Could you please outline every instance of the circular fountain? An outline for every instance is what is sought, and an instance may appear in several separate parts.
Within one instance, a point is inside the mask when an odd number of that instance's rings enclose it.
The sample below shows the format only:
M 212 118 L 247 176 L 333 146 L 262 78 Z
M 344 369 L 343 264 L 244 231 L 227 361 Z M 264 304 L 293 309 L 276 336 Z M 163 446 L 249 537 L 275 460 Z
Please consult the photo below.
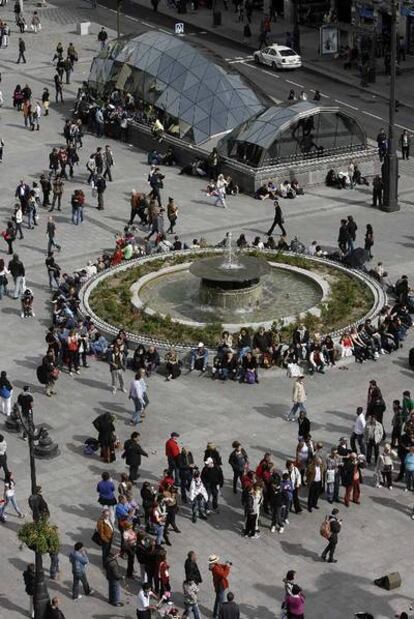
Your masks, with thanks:
M 270 272 L 270 266 L 265 260 L 252 256 L 234 256 L 232 246 L 232 236 L 231 232 L 227 234 L 226 251 L 224 261 L 222 256 L 201 259 L 192 263 L 189 269 L 190 273 L 201 279 L 199 291 L 199 299 L 202 304 L 228 310 L 233 310 L 244 307 L 251 307 L 259 304 L 262 297 L 262 291 L 261 276 Z

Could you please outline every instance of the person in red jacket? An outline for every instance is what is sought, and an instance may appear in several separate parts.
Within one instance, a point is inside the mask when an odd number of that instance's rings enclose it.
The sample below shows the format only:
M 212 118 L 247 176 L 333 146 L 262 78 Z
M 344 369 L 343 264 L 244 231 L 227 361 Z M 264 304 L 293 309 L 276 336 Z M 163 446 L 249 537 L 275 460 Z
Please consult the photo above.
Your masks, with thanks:
M 208 564 L 209 569 L 212 573 L 214 590 L 215 590 L 215 600 L 213 612 L 213 617 L 216 618 L 219 616 L 220 609 L 225 600 L 225 593 L 229 586 L 228 576 L 229 576 L 232 563 L 228 561 L 224 564 L 219 563 L 220 557 L 214 554 L 209 556 Z
M 179 466 L 179 458 L 181 451 L 180 447 L 178 444 L 177 439 L 180 435 L 176 432 L 172 432 L 169 439 L 167 441 L 165 447 L 165 453 L 167 457 L 169 470 L 170 474 L 174 474 L 175 483 L 178 487 L 180 485 Z

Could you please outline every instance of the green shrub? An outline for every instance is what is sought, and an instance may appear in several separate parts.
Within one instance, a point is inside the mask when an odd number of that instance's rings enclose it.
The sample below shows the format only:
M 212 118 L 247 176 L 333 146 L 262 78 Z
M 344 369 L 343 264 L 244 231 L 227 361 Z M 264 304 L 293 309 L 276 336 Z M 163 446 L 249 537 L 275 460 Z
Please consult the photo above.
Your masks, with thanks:
M 36 522 L 27 522 L 19 529 L 17 535 L 19 540 L 29 548 L 32 550 L 41 554 L 56 553 L 59 551 L 60 545 L 58 530 L 57 526 L 50 524 L 46 519 L 41 519 Z

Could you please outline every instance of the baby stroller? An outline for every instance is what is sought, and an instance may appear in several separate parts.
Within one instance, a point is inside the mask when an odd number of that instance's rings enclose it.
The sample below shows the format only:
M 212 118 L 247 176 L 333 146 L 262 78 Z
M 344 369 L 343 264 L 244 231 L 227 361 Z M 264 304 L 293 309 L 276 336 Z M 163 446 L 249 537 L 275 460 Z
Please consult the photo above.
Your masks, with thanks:
M 21 298 L 21 318 L 35 317 L 33 310 L 33 303 L 34 297 L 32 292 L 30 288 L 27 288 L 24 292 Z

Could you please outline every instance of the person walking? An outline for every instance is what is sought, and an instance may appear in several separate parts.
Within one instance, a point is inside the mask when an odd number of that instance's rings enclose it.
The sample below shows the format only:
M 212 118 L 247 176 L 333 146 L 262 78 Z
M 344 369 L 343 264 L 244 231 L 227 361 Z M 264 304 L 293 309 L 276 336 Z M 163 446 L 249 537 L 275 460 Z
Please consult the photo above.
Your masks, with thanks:
M 215 554 L 210 554 L 208 561 L 208 567 L 212 574 L 214 591 L 215 591 L 215 599 L 213 611 L 213 618 L 218 618 L 222 603 L 224 603 L 226 590 L 229 588 L 229 582 L 228 578 L 231 570 L 231 562 L 220 563 L 220 557 Z
M 292 588 L 290 593 L 286 595 L 285 602 L 286 606 L 287 616 L 290 619 L 304 619 L 304 615 L 305 599 L 303 592 L 299 585 L 293 584 Z
M 15 230 L 12 221 L 8 221 L 7 224 L 6 230 L 2 231 L 1 234 L 3 237 L 8 246 L 8 255 L 12 255 L 13 253 L 13 244 L 16 239 Z
M 5 475 L 4 486 L 4 492 L 3 497 L 4 501 L 0 510 L 0 522 L 6 522 L 6 511 L 9 504 L 12 505 L 19 518 L 24 518 L 25 516 L 19 507 L 16 500 L 15 491 L 16 483 L 15 483 L 13 475 L 11 471 L 7 471 L 9 472 Z
M 186 581 L 194 581 L 197 585 L 202 583 L 202 578 L 197 563 L 197 559 L 195 551 L 188 551 L 187 558 L 184 565 Z
M 24 64 L 27 62 L 25 57 L 26 47 L 25 41 L 20 37 L 19 36 L 18 43 L 18 47 L 19 53 L 17 61 L 17 64 L 19 64 L 21 60 Z
M 219 619 L 240 619 L 240 610 L 238 604 L 234 600 L 234 595 L 230 590 L 226 597 L 226 601 L 221 606 L 219 613 Z
M 223 208 L 227 208 L 226 199 L 226 188 L 228 184 L 227 180 L 225 179 L 223 174 L 219 174 L 216 183 L 215 188 L 212 195 L 216 198 L 214 205 L 217 206 L 222 206 Z
M 137 425 L 142 422 L 142 417 L 145 417 L 145 409 L 148 405 L 147 386 L 145 382 L 145 369 L 141 368 L 140 369 L 135 376 L 135 379 L 130 382 L 129 397 L 133 402 L 134 406 L 131 423 L 133 425 Z
M 188 616 L 192 611 L 194 619 L 201 619 L 200 610 L 198 604 L 198 599 L 197 595 L 199 591 L 198 585 L 192 580 L 188 580 L 186 579 L 183 583 L 184 606 L 185 608 L 183 615 L 182 614 L 183 618 Z
M 274 218 L 272 224 L 267 233 L 267 236 L 271 236 L 276 226 L 280 226 L 279 227 L 283 236 L 286 236 L 287 232 L 284 226 L 283 227 L 284 221 L 282 210 L 277 199 L 274 202 Z
M 18 237 L 20 240 L 24 238 L 22 230 L 23 214 L 22 208 L 20 203 L 16 203 L 14 209 L 15 207 L 13 218 L 14 216 L 15 230 L 15 234 L 17 239 L 17 233 L 19 233 L 19 237 Z
M 48 238 L 48 242 L 47 251 L 49 255 L 52 251 L 52 247 L 56 247 L 59 252 L 61 251 L 61 245 L 57 244 L 55 239 L 56 235 L 56 225 L 52 216 L 49 215 L 46 230 L 46 234 Z
M 42 98 L 41 98 L 44 111 L 44 116 L 48 116 L 49 114 L 50 94 L 50 93 L 47 87 L 45 87 L 42 94 Z
M 46 610 L 44 619 L 65 619 L 65 617 L 63 613 L 60 609 L 59 604 L 60 602 L 58 597 L 53 597 L 48 603 Z
M 175 225 L 176 225 L 178 213 L 178 209 L 172 197 L 168 197 L 167 212 L 167 216 L 170 223 L 170 225 L 166 232 L 168 234 L 173 234 Z
M 110 552 L 107 557 L 104 564 L 106 572 L 106 577 L 108 581 L 109 591 L 109 603 L 114 606 L 119 607 L 125 606 L 120 600 L 121 592 L 120 582 L 122 579 L 121 571 L 117 559 L 120 555 L 120 553 L 116 553 Z
M 0 433 L 0 468 L 2 468 L 5 476 L 8 475 L 9 471 L 7 464 L 7 443 L 4 436 Z
M 111 169 L 114 165 L 114 160 L 112 151 L 109 145 L 105 145 L 105 150 L 103 155 L 104 163 L 104 170 L 103 177 L 105 180 L 106 176 L 111 183 L 112 181 L 112 174 Z
M 335 563 L 338 561 L 334 557 L 334 555 L 338 541 L 338 536 L 341 530 L 342 520 L 338 519 L 338 515 L 339 511 L 337 508 L 334 508 L 329 516 L 326 517 L 326 520 L 329 525 L 329 530 L 330 532 L 328 540 L 328 544 L 322 553 L 321 557 L 323 561 L 326 561 L 327 556 L 329 555 L 328 562 L 331 563 Z
M 36 580 L 36 576 L 35 565 L 32 563 L 27 565 L 27 569 L 23 572 L 23 576 L 25 587 L 25 591 L 29 598 L 29 618 L 34 619 L 34 610 L 33 599 L 35 591 Z
M 13 298 L 16 299 L 21 297 L 24 291 L 26 286 L 25 279 L 25 268 L 23 262 L 19 258 L 19 254 L 14 254 L 12 259 L 8 262 L 8 269 L 12 276 L 14 281 L 14 285 Z
M 293 405 L 287 417 L 287 421 L 296 421 L 298 411 L 303 411 L 307 416 L 307 411 L 305 407 L 305 402 L 307 398 L 306 391 L 304 385 L 304 376 L 302 375 L 297 377 L 294 383 L 293 388 L 292 397 Z
M 52 184 L 52 189 L 53 193 L 51 209 L 50 207 L 49 212 L 52 212 L 55 208 L 57 202 L 57 210 L 61 211 L 61 203 L 64 187 L 64 182 L 61 174 L 56 174 Z
M 101 515 L 97 521 L 96 526 L 96 530 L 99 535 L 101 541 L 102 561 L 105 567 L 105 561 L 111 551 L 111 548 L 114 536 L 114 529 L 113 524 L 111 520 L 110 513 L 110 509 L 104 508 Z
M 59 265 L 55 262 L 54 253 L 53 251 L 49 251 L 45 263 L 47 270 L 49 282 L 49 287 L 52 291 L 54 284 L 57 290 L 60 284 L 60 277 L 61 269 Z
M 72 566 L 73 585 L 72 586 L 72 600 L 79 600 L 82 596 L 79 592 L 79 584 L 81 581 L 83 588 L 85 596 L 93 595 L 94 591 L 90 587 L 87 577 L 86 572 L 87 565 L 89 564 L 89 560 L 86 551 L 82 542 L 76 542 L 73 550 L 69 555 L 69 560 Z
M 151 598 L 156 599 L 158 598 L 153 592 L 151 588 L 151 584 L 147 582 L 144 582 L 141 589 L 138 594 L 137 599 L 137 610 L 136 614 L 138 619 L 151 619 L 151 611 L 153 608 L 151 605 Z
M 362 461 L 354 451 L 346 458 L 344 458 L 344 462 L 342 470 L 342 476 L 343 484 L 345 487 L 345 492 L 344 503 L 346 507 L 349 507 L 352 495 L 352 501 L 357 504 L 360 504 L 360 486 L 362 479 L 361 471 L 362 465 Z

